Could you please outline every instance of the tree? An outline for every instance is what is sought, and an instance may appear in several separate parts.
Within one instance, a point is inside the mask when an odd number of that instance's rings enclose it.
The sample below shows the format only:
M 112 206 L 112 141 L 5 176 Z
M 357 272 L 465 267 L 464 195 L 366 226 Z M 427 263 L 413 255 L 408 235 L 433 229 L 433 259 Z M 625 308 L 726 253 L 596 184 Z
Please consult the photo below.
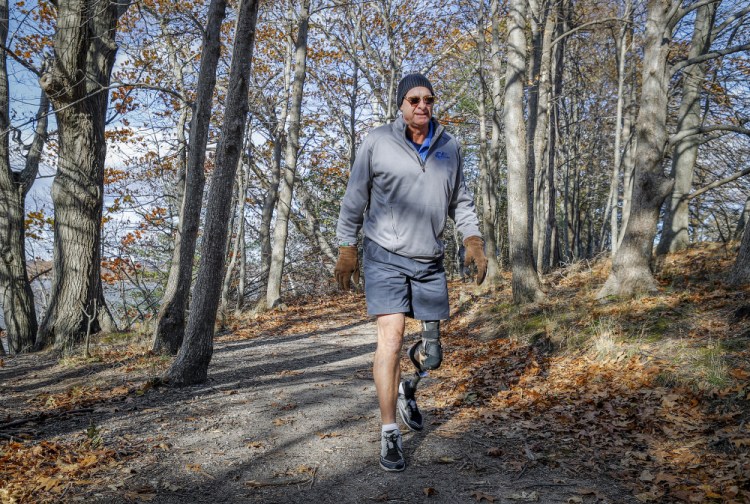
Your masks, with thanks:
M 189 315 L 184 341 L 174 361 L 164 376 L 167 382 L 176 386 L 189 385 L 205 381 L 213 350 L 213 336 L 222 283 L 227 236 L 227 223 L 230 216 L 233 184 L 241 154 L 248 112 L 248 91 L 258 12 L 258 0 L 240 0 L 226 102 L 226 109 L 221 138 L 217 150 L 216 167 L 212 176 L 207 206 L 204 235 L 201 248 L 201 257 L 195 287 L 193 307 Z
M 37 175 L 42 151 L 47 135 L 49 101 L 42 91 L 36 115 L 36 127 L 25 158 L 25 165 L 21 171 L 12 171 L 10 156 L 10 135 L 12 130 L 9 111 L 10 105 L 6 50 L 0 59 L 0 245 L 0 303 L 3 307 L 9 350 L 14 353 L 30 350 L 34 345 L 38 328 L 34 299 L 27 273 L 25 238 L 25 198 Z M 0 44 L 6 48 L 9 26 L 8 5 L 7 0 L 0 0 Z
M 302 0 L 299 17 L 297 34 L 294 44 L 294 75 L 292 83 L 289 125 L 287 136 L 285 159 L 283 170 L 283 176 L 280 180 L 279 198 L 277 202 L 273 244 L 266 297 L 266 306 L 271 309 L 278 303 L 281 297 L 281 287 L 288 231 L 288 224 L 292 203 L 292 198 L 300 146 L 301 116 L 303 94 L 306 71 L 308 30 L 310 10 L 310 0 Z
M 745 223 L 743 235 L 735 262 L 729 274 L 729 282 L 732 284 L 738 285 L 750 283 L 750 220 L 746 220 Z
M 508 212 L 510 263 L 512 274 L 512 292 L 514 302 L 519 303 L 540 301 L 544 296 L 538 276 L 534 266 L 532 254 L 529 215 L 529 201 L 526 152 L 526 136 L 523 109 L 523 87 L 526 62 L 526 38 L 524 34 L 526 23 L 526 9 L 525 0 L 511 0 L 507 31 L 507 61 L 505 88 L 504 121 L 506 134 L 508 175 Z
M 182 343 L 185 327 L 185 315 L 188 308 L 193 268 L 193 264 L 199 227 L 205 181 L 204 166 L 212 106 L 212 101 L 216 80 L 216 71 L 221 51 L 221 25 L 226 13 L 226 0 L 212 0 L 209 7 L 201 58 L 201 64 L 197 87 L 197 96 L 191 121 L 184 194 L 182 199 L 179 222 L 168 282 L 162 302 L 155 331 L 153 348 L 155 352 L 167 352 L 175 355 Z
M 693 128 L 682 131 L 670 138 L 667 128 L 670 76 L 679 69 L 699 63 L 711 57 L 747 49 L 747 45 L 701 54 L 669 67 L 668 60 L 674 31 L 679 22 L 694 10 L 703 8 L 708 2 L 700 2 L 682 6 L 682 1 L 664 0 L 649 0 L 647 10 L 647 18 L 643 54 L 642 87 L 636 130 L 636 149 L 631 208 L 620 246 L 613 258 L 611 273 L 597 296 L 619 295 L 627 297 L 656 290 L 657 286 L 651 270 L 652 247 L 656 233 L 660 208 L 665 199 L 670 195 L 674 185 L 674 179 L 664 175 L 663 164 L 667 147 L 685 137 L 702 132 Z M 710 30 L 711 9 L 697 15 L 697 30 Z M 701 52 L 706 41 L 705 34 L 695 36 Z M 743 18 L 748 9 L 740 10 L 729 18 Z M 730 129 L 745 131 L 742 127 L 716 126 L 715 129 Z M 683 118 L 695 113 L 686 104 Z
M 692 135 L 682 139 L 675 145 L 672 160 L 672 176 L 675 181 L 669 205 L 665 210 L 665 214 L 661 237 L 656 253 L 660 255 L 685 249 L 690 243 L 688 231 L 689 212 L 688 201 L 682 197 L 689 193 L 693 183 L 693 176 L 700 140 L 699 135 Z M 678 119 L 677 132 L 697 129 L 702 122 L 701 103 L 701 89 L 706 72 L 707 62 L 688 66 L 683 73 L 682 95 Z M 714 21 L 719 1 L 699 7 L 696 14 L 691 45 L 688 58 L 693 59 L 707 53 L 711 47 Z
M 41 77 L 40 83 L 54 107 L 59 137 L 58 167 L 52 188 L 55 218 L 54 225 L 53 276 L 51 290 L 51 301 L 40 327 L 36 344 L 41 347 L 54 341 L 56 348 L 67 352 L 84 337 L 89 329 L 88 313 L 94 315 L 93 331 L 98 330 L 97 304 L 101 306 L 100 247 L 104 168 L 106 144 L 104 135 L 110 77 L 117 50 L 115 38 L 118 20 L 130 4 L 129 0 L 111 0 L 102 5 L 92 0 L 72 0 L 59 3 L 53 55 L 48 67 Z
M 632 206 L 621 244 L 612 261 L 612 269 L 608 278 L 597 296 L 604 297 L 611 295 L 631 296 L 641 292 L 654 292 L 657 287 L 650 268 L 651 249 L 655 235 L 659 209 L 672 188 L 672 181 L 664 175 L 662 170 L 663 150 L 667 140 L 666 127 L 669 71 L 667 61 L 674 20 L 673 3 L 665 0 L 649 0 L 645 37 L 640 105 L 636 128 L 637 145 Z

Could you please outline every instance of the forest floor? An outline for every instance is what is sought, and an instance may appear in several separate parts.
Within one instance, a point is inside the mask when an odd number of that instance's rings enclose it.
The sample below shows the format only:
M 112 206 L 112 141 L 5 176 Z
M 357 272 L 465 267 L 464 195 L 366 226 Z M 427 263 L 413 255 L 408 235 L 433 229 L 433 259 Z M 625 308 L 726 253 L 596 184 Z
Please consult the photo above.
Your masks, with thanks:
M 522 307 L 511 305 L 508 279 L 492 290 L 458 282 L 451 284 L 453 315 L 442 327 L 445 363 L 421 382 L 417 397 L 427 423 L 421 434 L 403 429 L 407 469 L 401 473 L 384 473 L 378 466 L 380 424 L 371 370 L 376 326 L 366 315 L 362 294 L 343 294 L 291 302 L 282 311 L 235 317 L 216 336 L 208 383 L 174 390 L 156 381 L 171 360 L 148 352 L 148 340 L 133 334 L 101 335 L 92 348 L 92 357 L 55 358 L 50 352 L 17 356 L 0 361 L 0 502 L 190 503 L 247 502 L 287 503 L 462 502 L 521 503 L 750 502 L 750 288 L 731 288 L 722 281 L 735 252 L 726 246 L 704 245 L 668 258 L 657 277 L 663 290 L 658 295 L 625 301 L 596 302 L 596 290 L 607 276 L 607 262 L 580 263 L 545 278 L 546 302 Z M 407 346 L 418 338 L 419 326 L 411 320 L 407 327 Z M 404 357 L 402 371 L 412 373 L 411 364 Z

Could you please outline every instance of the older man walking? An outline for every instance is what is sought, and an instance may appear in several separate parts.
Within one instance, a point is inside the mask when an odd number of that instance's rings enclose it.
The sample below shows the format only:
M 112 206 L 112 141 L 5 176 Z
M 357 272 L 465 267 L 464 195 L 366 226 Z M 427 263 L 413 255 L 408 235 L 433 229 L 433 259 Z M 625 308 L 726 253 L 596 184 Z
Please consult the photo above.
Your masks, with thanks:
M 405 316 L 422 321 L 422 339 L 407 351 L 419 374 L 440 366 L 443 355 L 440 339 L 440 321 L 449 318 L 447 282 L 443 263 L 444 253 L 443 233 L 449 217 L 464 238 L 466 266 L 473 263 L 477 266 L 477 284 L 484 280 L 487 264 L 473 200 L 466 187 L 463 172 L 463 160 L 459 143 L 432 117 L 436 99 L 431 82 L 423 74 L 413 73 L 402 78 L 397 87 L 397 101 L 401 114 L 393 123 L 378 127 L 369 133 L 358 150 L 341 206 L 337 229 L 339 256 L 335 269 L 336 278 L 341 288 L 349 289 L 352 275 L 358 280 L 359 270 L 357 239 L 361 228 L 363 232 L 365 291 L 368 314 L 377 318 L 377 345 L 374 358 L 373 372 L 382 420 L 380 466 L 387 471 L 402 471 L 405 467 L 401 435 L 396 419 L 397 410 L 405 425 L 415 431 L 423 430 L 423 419 L 416 402 L 416 380 L 401 380 L 399 363 L 405 328 Z

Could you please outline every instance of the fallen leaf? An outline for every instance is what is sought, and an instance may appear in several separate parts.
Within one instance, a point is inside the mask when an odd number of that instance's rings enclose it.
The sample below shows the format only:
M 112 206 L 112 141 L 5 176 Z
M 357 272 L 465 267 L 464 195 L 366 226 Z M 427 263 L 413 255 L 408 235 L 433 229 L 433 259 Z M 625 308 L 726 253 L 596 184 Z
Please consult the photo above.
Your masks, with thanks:
M 341 436 L 341 434 L 336 432 L 328 433 L 320 433 L 320 432 L 316 434 L 322 439 L 332 438 Z
M 470 494 L 477 502 L 486 501 L 493 503 L 494 502 L 496 498 L 493 496 L 480 491 L 475 491 Z
M 569 497 L 566 502 L 569 504 L 579 504 L 583 502 L 583 500 L 581 497 L 573 496 L 574 497 Z
M 653 474 L 651 474 L 648 470 L 644 470 L 641 474 L 639 479 L 642 481 L 647 482 L 652 482 L 655 478 Z
M 432 487 L 428 487 L 423 489 L 423 492 L 426 496 L 431 497 L 437 495 L 438 492 L 433 488 Z
M 499 457 L 503 455 L 503 453 L 502 449 L 495 447 L 488 449 L 487 454 L 488 456 L 495 457 Z

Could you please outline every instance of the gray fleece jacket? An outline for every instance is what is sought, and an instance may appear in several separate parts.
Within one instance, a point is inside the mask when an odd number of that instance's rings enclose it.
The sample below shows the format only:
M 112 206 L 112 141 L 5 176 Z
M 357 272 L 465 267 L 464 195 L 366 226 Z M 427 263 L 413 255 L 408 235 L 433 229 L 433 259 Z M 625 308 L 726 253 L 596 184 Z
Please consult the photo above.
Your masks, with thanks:
M 393 123 L 381 126 L 369 133 L 358 150 L 341 207 L 336 233 L 339 243 L 356 243 L 359 230 L 363 228 L 364 236 L 391 252 L 421 261 L 430 261 L 440 258 L 444 252 L 442 237 L 448 216 L 454 221 L 458 230 L 464 237 L 481 236 L 472 197 L 467 190 L 463 174 L 463 159 L 457 140 L 433 119 L 434 134 L 424 163 L 406 136 L 406 124 L 400 116 Z

